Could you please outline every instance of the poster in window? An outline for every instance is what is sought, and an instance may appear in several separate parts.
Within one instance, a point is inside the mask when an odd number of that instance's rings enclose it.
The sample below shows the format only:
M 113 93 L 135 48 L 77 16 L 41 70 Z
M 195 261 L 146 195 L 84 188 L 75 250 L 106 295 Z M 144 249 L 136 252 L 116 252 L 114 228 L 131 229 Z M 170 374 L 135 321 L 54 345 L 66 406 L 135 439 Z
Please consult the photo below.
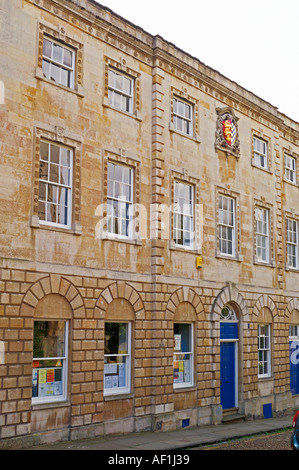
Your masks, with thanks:
M 174 350 L 177 351 L 181 351 L 181 335 L 179 334 L 175 334 L 174 337 Z
M 58 382 L 54 382 L 53 387 L 53 392 L 54 396 L 58 396 L 62 395 L 62 382 L 60 381 Z
M 184 380 L 186 383 L 190 383 L 190 360 L 186 360 L 188 361 L 185 361 L 184 372 Z
M 126 386 L 126 373 L 125 364 L 119 364 L 119 387 L 122 388 Z
M 104 367 L 104 373 L 107 374 L 117 374 L 117 364 L 111 363 L 113 364 L 105 364 Z
M 112 387 L 112 376 L 105 376 L 105 388 L 107 389 L 111 389 Z
M 38 392 L 38 388 L 37 381 L 38 377 L 37 370 L 33 370 L 32 379 L 32 397 L 37 397 Z
M 54 381 L 54 375 L 55 377 L 54 369 L 48 369 L 47 372 L 47 383 L 53 383 Z
M 46 383 L 47 375 L 47 371 L 44 369 L 42 369 L 38 371 L 38 383 L 40 384 L 44 384 Z

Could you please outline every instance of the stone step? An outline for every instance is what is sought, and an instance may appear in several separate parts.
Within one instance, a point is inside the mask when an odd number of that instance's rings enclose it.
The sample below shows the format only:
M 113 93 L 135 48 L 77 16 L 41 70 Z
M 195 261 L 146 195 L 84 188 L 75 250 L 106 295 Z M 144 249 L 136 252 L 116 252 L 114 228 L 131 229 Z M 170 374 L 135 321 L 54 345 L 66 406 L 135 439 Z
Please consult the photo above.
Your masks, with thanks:
M 230 424 L 234 422 L 245 421 L 246 416 L 243 414 L 236 413 L 232 414 L 227 414 L 223 416 L 222 421 L 223 424 Z

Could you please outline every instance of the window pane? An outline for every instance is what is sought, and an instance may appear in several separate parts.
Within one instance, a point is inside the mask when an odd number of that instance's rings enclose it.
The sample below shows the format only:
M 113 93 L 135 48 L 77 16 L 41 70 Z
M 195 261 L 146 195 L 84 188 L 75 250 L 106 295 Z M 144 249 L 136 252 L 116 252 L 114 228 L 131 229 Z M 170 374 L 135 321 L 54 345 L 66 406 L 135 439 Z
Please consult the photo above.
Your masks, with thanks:
M 62 63 L 62 59 L 63 49 L 62 47 L 56 44 L 53 44 L 53 60 L 55 60 L 57 62 Z
M 66 167 L 60 167 L 60 184 L 67 185 L 65 186 L 70 186 L 70 169 Z
M 58 146 L 54 145 L 50 145 L 50 159 L 52 163 L 54 163 L 59 164 L 59 156 L 60 150 Z
M 59 83 L 60 81 L 60 67 L 52 63 L 51 65 L 51 69 L 50 78 L 51 79 L 56 82 Z
M 41 161 L 40 163 L 39 178 L 43 180 L 48 180 L 48 163 Z
M 40 147 L 40 158 L 43 160 L 48 161 L 49 157 L 49 144 L 48 144 L 45 142 L 41 142 Z
M 36 358 L 55 358 L 64 357 L 65 353 L 65 322 L 61 321 L 34 321 L 34 334 L 33 357 Z
M 39 219 L 44 221 L 46 218 L 46 216 L 45 211 L 46 213 L 45 203 L 40 201 L 39 200 L 38 207 L 38 215 Z
M 128 325 L 124 323 L 105 323 L 105 355 L 122 354 L 128 354 L 127 331 Z
M 43 42 L 43 55 L 49 58 L 53 57 L 52 56 L 52 42 L 46 39 L 44 39 Z
M 186 324 L 174 324 L 175 346 L 175 351 L 184 352 L 190 352 L 191 350 L 190 337 L 190 325 Z
M 55 183 L 59 183 L 59 166 L 57 165 L 51 164 L 50 167 L 50 178 L 49 178 L 51 182 Z
M 63 60 L 63 64 L 69 67 L 72 67 L 72 52 L 70 50 L 66 49 L 64 49 Z
M 45 78 L 50 79 L 50 63 L 47 61 L 43 60 L 42 65 L 43 74 Z
M 60 205 L 56 207 L 58 207 L 57 217 L 58 217 L 57 223 L 64 225 L 67 225 L 68 222 L 67 217 L 67 207 Z
M 65 86 L 69 86 L 70 84 L 69 75 L 69 71 L 65 70 L 66 69 L 61 69 L 61 84 Z
M 65 148 L 61 148 L 61 165 L 70 167 L 70 150 L 69 150 Z
M 64 393 L 64 384 L 65 348 L 65 339 L 66 323 L 62 321 L 34 321 L 34 339 L 33 360 L 32 383 L 32 395 L 33 399 L 37 398 L 48 401 L 57 398 L 61 398 Z
M 193 360 L 192 351 L 191 336 L 192 326 L 188 324 L 174 324 L 174 340 L 173 373 L 173 377 L 174 385 L 185 384 L 192 385 L 192 370 L 193 372 L 192 361 Z

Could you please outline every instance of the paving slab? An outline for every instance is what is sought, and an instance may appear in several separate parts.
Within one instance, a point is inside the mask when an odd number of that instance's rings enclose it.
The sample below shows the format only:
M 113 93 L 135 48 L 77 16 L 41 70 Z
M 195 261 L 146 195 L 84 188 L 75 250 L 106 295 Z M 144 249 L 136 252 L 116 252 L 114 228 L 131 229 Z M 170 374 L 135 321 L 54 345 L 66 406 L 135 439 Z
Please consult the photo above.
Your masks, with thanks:
M 189 429 L 157 433 L 152 432 L 134 433 L 117 436 L 107 436 L 87 440 L 62 442 L 52 445 L 48 444 L 34 447 L 33 450 L 98 450 L 113 451 L 122 450 L 147 451 L 182 450 L 206 444 L 221 442 L 225 440 L 240 437 L 287 428 L 291 428 L 292 422 L 292 415 L 277 418 L 265 419 L 233 423 L 234 424 L 222 424 L 218 426 L 205 426 Z

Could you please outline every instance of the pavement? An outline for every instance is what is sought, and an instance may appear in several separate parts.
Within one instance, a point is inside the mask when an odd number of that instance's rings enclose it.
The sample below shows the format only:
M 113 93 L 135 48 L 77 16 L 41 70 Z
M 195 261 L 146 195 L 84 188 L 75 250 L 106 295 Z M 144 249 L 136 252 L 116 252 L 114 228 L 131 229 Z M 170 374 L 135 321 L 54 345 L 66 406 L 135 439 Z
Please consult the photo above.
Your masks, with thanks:
M 222 442 L 234 438 L 238 438 L 268 432 L 289 428 L 292 426 L 293 415 L 283 416 L 283 417 L 236 422 L 228 424 L 215 425 L 181 429 L 179 430 L 159 433 L 155 432 L 150 432 L 134 433 L 115 436 L 108 436 L 78 441 L 67 441 L 54 444 L 46 444 L 34 447 L 32 450 L 93 450 L 116 451 L 122 450 L 134 452 L 139 451 L 172 451 L 188 449 L 208 444 Z

